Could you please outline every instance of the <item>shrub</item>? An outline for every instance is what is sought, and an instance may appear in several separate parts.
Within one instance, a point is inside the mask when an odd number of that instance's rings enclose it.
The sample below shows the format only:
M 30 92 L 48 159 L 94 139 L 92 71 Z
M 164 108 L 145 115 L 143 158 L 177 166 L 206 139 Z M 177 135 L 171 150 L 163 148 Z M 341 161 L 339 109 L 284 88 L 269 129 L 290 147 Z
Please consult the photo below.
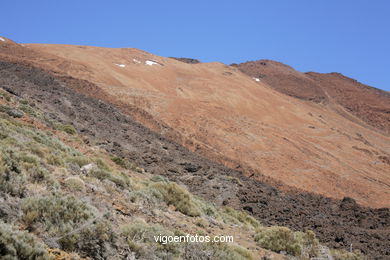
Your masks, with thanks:
M 93 169 L 89 174 L 89 175 L 98 179 L 102 181 L 106 179 L 113 182 L 116 185 L 123 188 L 129 187 L 131 185 L 131 181 L 129 177 L 124 173 L 120 172 L 121 173 L 112 172 L 102 169 Z
M 196 220 L 195 223 L 198 227 L 205 228 L 209 226 L 209 222 L 203 218 L 200 218 Z
M 127 160 L 123 158 L 115 156 L 111 158 L 112 161 L 121 167 L 125 169 L 130 169 L 134 168 L 132 164 Z
M 27 147 L 30 152 L 41 158 L 45 157 L 45 156 L 48 151 L 48 149 L 46 149 L 40 145 L 39 145 L 34 142 L 30 142 L 26 144 Z
M 309 257 L 318 256 L 318 247 L 319 243 L 312 231 L 302 232 L 292 232 L 289 228 L 285 227 L 274 226 L 272 227 L 264 227 L 259 229 L 254 238 L 257 243 L 262 247 L 276 252 L 284 251 L 291 255 L 298 256 L 303 256 L 307 254 Z
M 81 229 L 74 233 L 65 236 L 60 239 L 59 242 L 61 246 L 64 250 L 69 251 L 77 252 L 83 257 L 88 257 L 92 259 L 111 259 L 113 256 L 110 257 L 109 252 L 113 252 L 115 250 L 109 250 L 116 241 L 116 237 L 111 225 L 109 221 L 105 220 L 100 220 L 95 223 L 91 225 Z
M 36 113 L 32 107 L 27 104 L 21 104 L 18 108 L 25 113 L 26 113 L 32 116 L 36 116 Z
M 53 234 L 63 234 L 72 230 L 93 217 L 94 217 L 93 209 L 86 203 L 77 199 L 72 196 L 62 196 L 58 194 L 44 197 L 36 197 L 24 199 L 22 202 L 22 209 L 24 214 L 22 218 L 27 227 L 31 230 L 36 228 L 35 224 L 41 224 L 46 231 Z
M 156 224 L 152 225 L 147 224 L 144 220 L 140 219 L 136 219 L 133 223 L 121 227 L 121 234 L 126 240 L 131 250 L 136 253 L 137 258 L 155 259 L 156 256 L 161 258 L 168 259 L 172 258 L 172 256 L 178 256 L 180 252 L 180 244 L 174 243 L 167 243 L 165 244 L 156 242 L 154 236 L 173 236 L 174 233 L 166 229 L 161 226 Z
M 36 240 L 34 236 L 23 231 L 20 231 L 8 224 L 6 224 L 0 221 L 0 249 L 1 259 L 7 260 L 30 259 L 34 259 L 41 260 L 52 259 L 48 256 L 47 252 L 42 244 Z
M 363 260 L 368 259 L 358 250 L 353 251 L 355 252 L 349 252 L 345 250 L 331 250 L 331 254 L 334 258 L 336 260 Z
M 100 158 L 99 158 L 95 160 L 95 162 L 99 169 L 102 169 L 107 171 L 111 171 L 110 167 Z
M 155 175 L 151 177 L 150 180 L 150 181 L 155 182 L 164 182 L 168 183 L 169 181 L 166 177 L 159 175 Z
M 64 164 L 62 157 L 58 155 L 52 154 L 46 156 L 46 162 L 51 165 L 56 166 L 63 166 Z
M 158 206 L 160 204 L 170 205 L 174 206 L 176 210 L 188 216 L 194 217 L 199 216 L 202 214 L 211 215 L 216 214 L 216 209 L 211 204 L 204 202 L 200 199 L 196 198 L 184 188 L 173 182 L 168 182 L 165 178 L 157 177 L 150 179 L 154 181 L 150 181 L 134 182 L 133 187 L 135 190 L 130 193 L 129 198 L 131 202 L 142 204 L 143 207 L 148 207 L 150 208 Z
M 26 190 L 25 186 L 27 179 L 25 175 L 22 171 L 22 167 L 20 166 L 16 151 L 9 149 L 1 150 L 2 154 L 0 158 L 0 190 L 7 193 L 11 194 L 12 196 L 16 196 L 23 197 Z
M 29 170 L 30 173 L 29 176 L 33 183 L 34 182 L 38 182 L 38 183 L 51 181 L 49 174 L 49 172 L 44 168 L 37 166 L 39 167 L 34 167 Z
M 64 183 L 66 187 L 70 189 L 72 191 L 84 191 L 85 189 L 85 185 L 83 180 L 76 176 L 72 176 L 65 179 Z
M 77 134 L 77 132 L 75 128 L 71 125 L 65 124 L 55 124 L 54 127 L 56 129 L 67 133 L 71 135 L 73 135 Z
M 5 100 L 9 102 L 10 100 L 11 102 L 11 96 L 10 94 L 6 92 L 1 89 L 0 90 L 0 97 L 5 99 Z
M 163 198 L 161 194 L 155 189 L 148 187 L 147 188 L 143 188 L 133 191 L 129 194 L 129 198 L 132 203 L 137 203 L 141 205 L 145 208 L 151 209 L 157 207 L 158 205 L 159 204 L 163 202 Z
M 78 155 L 76 156 L 70 156 L 65 159 L 66 161 L 66 162 L 75 164 L 79 167 L 81 167 L 90 163 L 90 161 L 87 157 Z
M 194 199 L 192 195 L 188 191 L 181 187 L 177 184 L 173 182 L 156 182 L 158 183 L 153 183 L 151 187 L 157 190 L 161 195 L 164 200 L 167 204 L 167 205 L 171 205 L 175 206 L 176 210 L 177 210 L 184 214 L 192 217 L 201 215 L 201 210 L 198 203 Z
M 259 222 L 254 218 L 245 212 L 235 210 L 229 207 L 223 207 L 223 208 L 219 210 L 220 215 L 222 219 L 225 223 L 232 224 L 243 224 L 249 226 L 253 228 L 257 228 L 261 226 Z
M 38 158 L 34 155 L 28 154 L 30 153 L 23 152 L 21 153 L 17 156 L 19 161 L 35 165 L 38 165 L 39 159 L 40 158 Z
M 250 260 L 254 259 L 254 257 L 252 253 L 248 250 L 240 246 L 236 245 L 232 245 L 224 243 L 220 243 L 216 244 L 212 244 L 212 259 L 236 260 Z
M 7 114 L 12 117 L 16 118 L 20 118 L 24 116 L 24 113 L 21 111 L 17 109 L 14 109 L 14 108 L 2 105 L 0 105 L 0 112 L 6 113 Z

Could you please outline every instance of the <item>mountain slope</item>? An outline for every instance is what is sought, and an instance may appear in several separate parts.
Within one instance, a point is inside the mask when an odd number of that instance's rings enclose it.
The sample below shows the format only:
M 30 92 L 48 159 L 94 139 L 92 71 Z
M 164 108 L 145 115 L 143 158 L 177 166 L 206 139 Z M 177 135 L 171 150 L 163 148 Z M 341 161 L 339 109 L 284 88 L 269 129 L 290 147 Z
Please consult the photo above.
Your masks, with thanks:
M 364 123 L 347 120 L 338 111 L 343 109 L 337 103 L 337 109 L 324 105 L 301 101 L 276 92 L 267 84 L 247 76 L 235 68 L 218 63 L 188 64 L 171 59 L 160 57 L 134 49 L 114 49 L 80 46 L 35 44 L 26 45 L 25 49 L 49 58 L 40 58 L 34 55 L 19 58 L 59 74 L 68 75 L 94 83 L 98 87 L 98 91 L 93 92 L 80 86 L 77 90 L 87 95 L 93 96 L 113 104 L 146 126 L 193 151 L 225 165 L 242 171 L 245 175 L 261 180 L 266 180 L 287 190 L 292 189 L 304 190 L 340 199 L 346 196 L 354 198 L 361 204 L 372 207 L 389 207 L 390 185 L 389 143 L 390 138 L 368 127 Z M 329 97 L 324 95 L 325 91 L 319 89 L 314 91 L 314 99 L 326 103 Z M 15 59 L 19 56 L 4 55 L 9 59 Z M 309 75 L 300 75 L 303 82 Z M 316 81 L 310 77 L 309 81 Z
M 189 193 L 187 189 L 160 176 L 151 175 L 127 160 L 115 157 L 97 146 L 92 146 L 69 125 L 65 125 L 50 118 L 54 111 L 49 109 L 41 110 L 37 107 L 36 100 L 8 93 L 0 88 L 0 250 L 0 259 L 177 259 L 202 258 L 207 255 L 215 259 L 259 259 L 263 256 L 274 257 L 283 260 L 283 256 L 259 247 L 254 239 L 256 228 L 267 229 L 246 213 L 236 211 L 228 207 L 219 208 Z M 235 243 L 166 243 L 155 241 L 153 236 L 182 234 L 217 236 L 239 233 L 234 239 Z M 6 76 L 4 72 L 5 68 L 1 63 L 2 81 L 7 79 L 17 85 L 22 77 L 17 73 Z M 24 87 L 32 85 L 29 78 L 25 78 Z M 41 71 L 37 70 L 37 77 L 45 76 Z M 19 65 L 18 69 L 27 69 Z
M 339 113 L 348 119 L 363 125 L 367 124 L 375 128 L 388 135 L 390 134 L 390 93 L 370 87 L 337 73 L 329 73 L 325 74 L 312 72 L 304 73 L 299 72 L 284 64 L 277 62 L 266 60 L 257 60 L 259 61 L 248 62 L 232 65 L 249 76 L 258 78 L 265 82 L 274 89 L 280 92 L 300 99 L 324 103 L 332 107 Z
M 66 163 L 75 162 L 82 165 L 96 160 L 96 151 L 102 151 L 105 163 L 110 165 L 111 171 L 94 173 L 86 179 L 77 167 L 66 165 L 65 175 L 59 175 L 59 180 L 67 178 L 69 173 L 81 178 L 88 183 L 88 198 L 92 198 L 93 206 L 103 211 L 109 209 L 126 217 L 121 223 L 134 222 L 134 215 L 148 218 L 148 222 L 161 221 L 162 212 L 153 212 L 156 202 L 146 188 L 139 191 L 139 183 L 145 183 L 162 182 L 161 177 L 153 178 L 153 176 L 162 175 L 171 180 L 186 186 L 191 191 L 207 200 L 212 201 L 218 206 L 227 205 L 238 209 L 245 210 L 266 225 L 284 225 L 296 230 L 314 229 L 321 241 L 332 247 L 347 248 L 351 243 L 366 254 L 372 256 L 390 255 L 387 237 L 390 223 L 390 213 L 388 209 L 371 209 L 359 206 L 350 197 L 339 201 L 308 193 L 282 192 L 267 184 L 244 176 L 239 172 L 210 161 L 159 135 L 143 127 L 111 105 L 99 100 L 78 93 L 72 89 L 85 88 L 85 82 L 75 79 L 63 78 L 34 67 L 8 62 L 0 62 L 0 85 L 17 100 L 26 105 L 26 100 L 30 106 L 13 106 L 39 116 L 38 118 L 21 117 L 27 123 L 31 122 L 44 129 L 55 127 L 73 134 L 78 131 L 82 136 L 73 139 L 75 143 L 65 142 L 81 151 L 84 157 L 72 159 L 65 157 Z M 108 162 L 104 150 L 123 159 L 114 159 L 125 168 L 127 160 L 145 169 L 146 173 L 141 170 L 139 174 L 114 167 Z M 182 222 L 196 223 L 194 219 L 189 219 L 168 209 L 168 224 L 178 228 Z M 246 239 L 240 241 L 249 247 L 253 242 L 245 242 L 253 233 L 244 230 L 234 231 L 227 227 L 223 227 L 231 232 L 237 232 Z M 179 204 L 174 204 L 179 211 L 195 216 L 199 214 L 199 209 L 190 211 L 182 209 Z M 101 241 L 102 251 L 97 251 L 98 254 L 118 252 L 105 247 L 105 242 Z M 87 247 L 76 249 L 83 254 L 94 252 Z M 56 153 L 56 160 L 49 160 L 56 165 L 58 158 L 63 159 L 63 155 Z M 5 218 L 12 219 L 13 214 L 6 211 Z M 12 206 L 15 199 L 7 198 L 6 202 Z M 35 189 L 37 193 L 28 196 L 39 195 L 43 188 Z M 191 200 L 180 205 L 193 205 Z M 76 193 L 78 197 L 84 198 L 86 194 Z M 88 83 L 88 89 L 98 87 Z M 190 224 L 188 232 L 193 231 L 194 227 Z M 52 189 L 51 182 L 44 189 Z M 31 148 L 21 147 L 22 152 Z M 60 168 L 53 172 L 64 172 Z M 170 203 L 177 203 L 181 200 L 174 200 Z M 76 128 L 71 130 L 70 123 Z M 41 119 L 45 125 L 39 125 Z M 126 180 L 127 174 L 131 181 Z M 5 141 L 11 135 L 7 134 Z M 57 178 L 57 175 L 47 177 Z M 164 207 L 157 209 L 166 210 Z M 65 249 L 65 245 L 60 246 Z

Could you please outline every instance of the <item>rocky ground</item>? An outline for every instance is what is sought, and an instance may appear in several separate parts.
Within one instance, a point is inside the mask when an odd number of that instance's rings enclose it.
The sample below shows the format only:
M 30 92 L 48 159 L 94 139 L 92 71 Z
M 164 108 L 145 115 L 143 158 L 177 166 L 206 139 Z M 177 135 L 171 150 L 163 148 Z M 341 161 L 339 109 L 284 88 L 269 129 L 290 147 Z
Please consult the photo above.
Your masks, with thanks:
M 38 68 L 9 62 L 0 62 L 0 87 L 12 94 L 30 101 L 43 111 L 47 117 L 71 125 L 82 135 L 86 136 L 90 143 L 98 146 L 116 155 L 131 160 L 151 174 L 164 176 L 171 180 L 185 185 L 192 192 L 219 205 L 227 205 L 239 209 L 244 209 L 266 225 L 283 225 L 296 230 L 312 229 L 317 233 L 320 240 L 324 241 L 327 245 L 338 248 L 349 248 L 350 244 L 364 253 L 377 258 L 390 256 L 390 209 L 372 209 L 360 206 L 352 199 L 336 200 L 305 192 L 283 192 L 270 185 L 252 178 L 245 177 L 242 173 L 206 159 L 171 141 L 149 130 L 122 113 L 115 107 L 102 101 L 77 93 L 74 89 L 86 87 L 86 83 L 75 79 L 59 77 Z M 100 90 L 89 82 L 88 87 L 95 92 Z
M 341 106 L 347 111 L 338 110 L 336 111 L 348 119 L 361 124 L 357 119 L 347 113 L 350 113 L 367 124 L 387 134 L 390 134 L 390 94 L 388 92 L 365 85 L 357 81 L 347 77 L 339 73 L 318 73 L 312 72 L 304 73 L 297 71 L 291 67 L 281 63 L 269 60 L 259 60 L 232 65 L 249 76 L 259 78 L 262 82 L 266 82 L 274 89 L 284 94 L 305 100 L 326 104 L 332 107 L 336 104 Z

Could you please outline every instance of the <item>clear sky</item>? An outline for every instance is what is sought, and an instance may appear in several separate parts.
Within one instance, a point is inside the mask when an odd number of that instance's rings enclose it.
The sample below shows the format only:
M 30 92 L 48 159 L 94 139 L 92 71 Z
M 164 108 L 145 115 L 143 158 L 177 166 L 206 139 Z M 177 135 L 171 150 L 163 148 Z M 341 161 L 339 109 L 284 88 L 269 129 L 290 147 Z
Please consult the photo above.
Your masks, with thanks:
M 177 0 L 133 1 L 65 0 L 61 1 L 49 0 L 1 1 L 0 8 L 0 34 L 20 43 L 55 43 L 112 47 L 135 47 L 162 56 L 169 56 L 197 58 L 204 62 L 219 61 L 228 64 L 260 59 L 270 59 L 283 62 L 301 71 L 339 72 L 372 86 L 390 91 L 390 0 L 250 0 L 246 1 L 216 0 L 199 0 L 193 1 Z

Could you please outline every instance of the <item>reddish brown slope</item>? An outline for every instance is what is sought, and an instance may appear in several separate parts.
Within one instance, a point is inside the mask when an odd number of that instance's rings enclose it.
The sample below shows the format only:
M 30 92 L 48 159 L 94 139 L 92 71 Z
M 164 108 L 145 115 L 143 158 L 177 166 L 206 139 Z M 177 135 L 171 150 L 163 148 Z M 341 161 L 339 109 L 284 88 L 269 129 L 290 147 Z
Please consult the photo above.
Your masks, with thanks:
M 249 62 L 233 65 L 243 72 L 252 77 L 256 77 L 266 83 L 279 92 L 298 98 L 311 101 L 327 103 L 339 113 L 345 117 L 357 123 L 362 123 L 360 120 L 386 134 L 390 134 L 390 95 L 388 92 L 373 88 L 338 73 L 331 73 L 325 74 L 312 72 L 304 73 L 299 72 L 288 66 L 278 62 L 266 60 L 261 60 L 257 61 Z
M 303 73 L 299 72 L 287 65 L 275 61 L 267 60 L 260 60 L 256 61 L 237 64 L 232 64 L 244 73 L 254 78 L 258 78 L 261 82 L 265 82 L 273 88 L 280 92 L 290 96 L 319 103 L 327 100 L 327 96 L 315 80 L 312 79 Z
M 325 74 L 310 72 L 305 74 L 315 80 L 332 99 L 333 101 L 342 106 L 349 112 L 356 116 L 368 124 L 390 135 L 390 96 L 389 92 L 384 91 L 362 84 L 357 81 L 337 73 L 331 73 Z
M 355 198 L 360 203 L 373 207 L 389 206 L 390 188 L 390 164 L 386 163 L 390 150 L 390 138 L 350 121 L 346 120 L 333 110 L 324 106 L 294 99 L 276 92 L 267 84 L 255 81 L 234 68 L 218 63 L 187 64 L 176 60 L 160 57 L 135 49 L 111 49 L 94 47 L 39 44 L 41 45 L 26 45 L 25 49 L 38 54 L 37 56 L 19 57 L 38 66 L 95 83 L 100 89 L 92 94 L 81 85 L 79 91 L 92 96 L 101 92 L 98 97 L 118 106 L 124 111 L 133 115 L 133 111 L 126 108 L 135 107 L 166 127 L 162 128 L 150 126 L 156 131 L 212 159 L 243 171 L 247 175 L 257 178 L 262 174 L 293 187 L 337 198 L 348 196 Z M 322 91 L 314 91 L 321 101 Z M 136 119 L 143 123 L 144 119 L 140 113 Z M 171 136 L 173 128 L 177 134 Z

